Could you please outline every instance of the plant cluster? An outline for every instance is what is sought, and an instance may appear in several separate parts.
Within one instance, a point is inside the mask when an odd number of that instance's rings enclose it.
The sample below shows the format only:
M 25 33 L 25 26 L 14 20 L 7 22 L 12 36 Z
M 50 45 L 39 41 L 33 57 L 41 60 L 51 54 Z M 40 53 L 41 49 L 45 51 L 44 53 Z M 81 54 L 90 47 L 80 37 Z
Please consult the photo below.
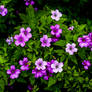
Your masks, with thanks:
M 12 29 L 13 33 L 9 34 L 7 38 L 0 39 L 1 42 L 0 47 L 0 92 L 9 92 L 8 87 L 11 91 L 15 84 L 21 83 L 26 85 L 26 88 L 19 89 L 22 91 L 29 92 L 48 92 L 61 92 L 67 90 L 67 92 L 79 92 L 87 92 L 92 89 L 92 77 L 91 79 L 92 71 L 91 73 L 92 68 L 91 63 L 92 65 L 92 33 L 91 31 L 87 29 L 87 25 L 83 24 L 79 25 L 77 21 L 73 20 L 69 21 L 66 15 L 63 13 L 61 8 L 55 9 L 51 9 L 48 5 L 44 6 L 43 10 L 37 10 L 33 5 L 38 1 L 34 2 L 33 0 L 23 0 L 24 4 L 26 7 L 25 13 L 20 12 L 16 18 L 18 17 L 21 22 L 21 23 L 16 24 L 18 25 L 12 27 Z M 0 22 L 1 23 L 5 22 L 10 14 L 12 17 L 11 13 L 15 10 L 9 10 L 8 4 L 13 1 L 9 0 L 6 1 L 2 0 L 0 4 L 0 19 L 2 19 Z M 4 29 L 0 32 L 2 33 L 6 33 Z M 7 30 L 11 32 L 11 28 Z M 20 90 L 16 88 L 16 92 Z M 4 26 L 8 26 L 5 23 Z M 4 20 L 3 20 L 5 17 L 6 19 Z M 17 23 L 17 21 L 13 23 Z M 7 6 L 6 8 L 4 7 Z

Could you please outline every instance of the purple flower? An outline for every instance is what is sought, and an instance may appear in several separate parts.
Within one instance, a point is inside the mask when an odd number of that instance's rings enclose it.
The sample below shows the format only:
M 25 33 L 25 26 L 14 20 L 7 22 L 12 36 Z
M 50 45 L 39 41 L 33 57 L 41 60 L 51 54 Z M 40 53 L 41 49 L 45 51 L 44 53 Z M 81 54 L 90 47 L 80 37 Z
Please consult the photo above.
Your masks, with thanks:
M 81 48 L 86 47 L 88 47 L 90 42 L 90 38 L 86 35 L 82 36 L 84 37 L 79 37 L 78 39 L 79 45 Z
M 29 27 L 25 28 L 27 29 L 21 28 L 20 27 L 20 32 L 24 35 L 28 42 L 29 38 L 31 38 L 32 36 L 31 32 L 30 34 L 31 28 Z
M 29 65 L 28 64 L 29 62 L 27 57 L 24 57 L 23 60 L 20 60 L 19 63 L 21 66 L 22 64 L 21 69 L 22 71 L 27 70 L 29 70 Z
M 19 78 L 18 77 L 20 73 L 20 70 L 19 69 L 15 69 L 15 65 L 11 65 L 10 69 L 7 70 L 7 74 L 9 74 L 11 79 Z
M 49 37 L 47 35 L 43 35 L 42 39 L 41 37 L 40 40 L 42 42 L 41 46 L 44 47 L 46 46 L 49 47 L 51 46 L 50 41 L 51 43 L 51 38 L 47 38 Z
M 57 23 L 54 27 L 53 25 L 49 28 L 53 29 L 51 30 L 51 34 L 57 37 L 60 37 L 61 32 L 62 34 L 62 29 L 59 29 L 60 27 Z
M 46 76 L 45 74 L 43 78 L 45 79 L 43 80 L 48 80 L 51 76 L 52 78 L 52 74 L 48 71 L 46 71 Z
M 74 47 L 77 45 L 74 43 L 70 44 L 69 42 L 66 46 L 66 52 L 67 52 L 71 55 L 73 55 L 75 51 L 76 53 L 78 49 Z
M 54 37 L 50 39 L 53 41 L 51 42 L 57 42 L 59 39 L 60 38 Z
M 91 31 L 88 35 L 92 42 L 92 33 Z
M 49 61 L 51 62 L 47 62 L 47 68 L 46 69 L 51 73 L 53 73 L 53 69 L 51 68 L 51 64 L 52 64 L 56 61 L 54 60 Z
M 52 78 L 53 69 L 51 68 L 51 64 L 53 64 L 55 60 L 51 60 L 51 62 L 47 62 L 46 72 L 47 73 L 43 76 L 44 80 L 48 80 L 51 76 Z
M 15 39 L 17 40 L 15 42 L 16 46 L 21 45 L 23 48 L 25 45 L 25 43 L 28 39 L 22 34 L 18 34 L 20 35 L 15 35 L 14 38 Z
M 3 17 L 4 16 L 6 15 L 8 11 L 7 8 L 4 8 L 4 5 L 0 5 L 0 13 Z
M 52 65 L 51 63 L 51 68 L 52 68 L 54 73 L 61 72 L 63 71 L 62 66 L 63 68 L 63 63 L 61 62 L 60 64 L 56 59 Z
M 46 75 L 46 70 L 39 70 L 36 68 L 32 70 L 32 74 L 35 74 L 34 78 L 35 76 L 35 78 L 42 77 L 44 75 Z
M 89 48 L 92 48 L 92 33 L 91 31 L 88 35 L 90 39 Z
M 74 26 L 72 26 L 67 29 L 69 30 L 73 30 L 74 28 Z
M 88 66 L 89 68 L 91 65 L 90 61 L 86 60 L 85 59 L 82 63 L 83 66 L 84 64 L 84 69 L 87 70 L 88 70 Z
M 6 41 L 8 44 L 9 46 L 13 41 L 13 37 L 8 37 L 6 40 Z
M 39 58 L 35 63 L 36 67 L 38 70 L 42 69 L 42 70 L 46 69 L 47 62 L 42 60 L 42 58 Z
M 62 16 L 62 13 L 58 11 L 60 10 L 56 9 L 54 12 L 52 9 L 51 14 L 52 12 L 51 18 L 57 21 L 59 21 L 61 16 Z
M 32 0 L 24 0 L 25 2 L 26 7 L 27 6 L 30 5 L 34 5 L 36 3 Z
M 31 0 L 30 4 L 33 5 L 36 3 L 32 0 Z

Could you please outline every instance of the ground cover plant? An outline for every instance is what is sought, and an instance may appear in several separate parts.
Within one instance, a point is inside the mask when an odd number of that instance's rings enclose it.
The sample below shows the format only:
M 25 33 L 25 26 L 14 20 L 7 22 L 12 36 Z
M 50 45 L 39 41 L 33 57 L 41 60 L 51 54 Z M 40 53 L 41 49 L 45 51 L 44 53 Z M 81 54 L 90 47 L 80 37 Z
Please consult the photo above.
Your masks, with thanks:
M 83 22 L 85 23 L 85 20 L 80 22 L 80 17 L 77 18 L 72 18 L 73 16 L 69 10 L 64 7 L 60 7 L 59 3 L 60 1 L 61 0 L 54 1 L 50 0 L 46 0 L 44 3 L 43 0 L 19 0 L 14 1 L 10 0 L 1 0 L 0 3 L 0 92 L 54 92 L 91 92 L 92 90 L 92 71 L 91 73 L 92 67 L 92 33 L 91 20 L 87 19 L 87 24 L 83 24 Z M 80 3 L 82 6 L 89 1 L 86 0 L 80 0 Z M 65 3 L 69 3 L 72 1 L 70 0 L 62 0 L 61 2 Z M 57 2 L 56 5 L 58 6 L 53 6 L 50 2 Z M 77 17 L 78 13 L 74 13 L 74 17 L 76 15 L 76 17 Z M 69 17 L 68 15 L 65 11 L 69 11 Z M 21 1 L 21 6 L 20 4 Z M 65 8 L 66 10 L 63 9 Z

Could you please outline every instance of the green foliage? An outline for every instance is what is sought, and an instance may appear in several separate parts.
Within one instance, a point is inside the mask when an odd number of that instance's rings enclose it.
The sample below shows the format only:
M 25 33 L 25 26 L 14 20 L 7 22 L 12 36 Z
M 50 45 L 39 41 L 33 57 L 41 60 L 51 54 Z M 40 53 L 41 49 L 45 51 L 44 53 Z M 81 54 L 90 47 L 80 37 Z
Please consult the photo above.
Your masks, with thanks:
M 1 0 L 1 4 L 4 5 L 5 5 L 12 1 L 13 0 Z
M 23 10 L 21 12 L 22 8 L 19 9 L 20 11 L 19 15 L 16 16 L 14 6 L 12 5 L 16 4 L 14 3 L 19 1 L 6 0 L 2 0 L 0 3 L 1 4 L 5 5 L 8 9 L 8 13 L 7 16 L 4 17 L 0 16 L 0 31 L 1 35 L 5 33 L 5 37 L 2 41 L 2 39 L 0 39 L 1 44 L 0 42 L 0 92 L 4 92 L 7 85 L 10 84 L 10 86 L 17 82 L 22 83 L 28 85 L 28 83 L 32 85 L 33 87 L 33 91 L 31 92 L 37 92 L 41 91 L 42 92 L 46 91 L 57 92 L 63 92 L 62 90 L 66 89 L 67 91 L 68 92 L 88 92 L 88 89 L 92 90 L 92 78 L 91 80 L 92 71 L 91 73 L 92 68 L 90 67 L 91 68 L 87 71 L 85 71 L 81 63 L 84 59 L 87 60 L 87 59 L 91 61 L 92 64 L 92 52 L 87 48 L 80 48 L 77 41 L 78 39 L 78 37 L 82 37 L 83 35 L 87 35 L 90 31 L 92 29 L 91 24 L 92 24 L 90 20 L 87 20 L 88 25 L 84 24 L 80 24 L 74 19 L 72 19 L 63 14 L 59 21 L 55 21 L 51 19 L 51 10 L 54 10 L 55 8 L 56 7 L 48 8 L 50 7 L 49 5 L 45 5 L 42 10 L 38 9 L 40 10 L 36 12 L 32 6 L 25 7 L 24 8 L 22 4 Z M 52 74 L 54 75 L 48 79 L 50 80 L 47 81 L 41 78 L 36 79 L 32 73 L 32 69 L 36 68 L 35 67 L 35 61 L 39 58 L 43 58 L 43 60 L 48 61 L 53 60 L 51 59 L 56 59 L 60 62 L 62 62 L 64 63 L 63 72 L 55 74 Z M 6 37 L 11 36 L 13 36 L 20 33 L 20 29 L 21 27 L 25 27 L 24 28 L 29 27 L 31 28 L 32 38 L 27 42 L 25 47 L 16 46 L 13 42 L 11 45 L 8 45 L 5 41 Z M 43 35 L 47 34 L 49 38 L 52 38 L 50 26 L 55 24 L 59 24 L 61 29 L 62 29 L 62 33 L 60 39 L 60 40 L 55 43 L 51 43 L 51 47 L 41 47 L 41 44 L 40 39 Z M 15 65 L 17 67 L 16 68 L 20 69 L 19 60 L 22 60 L 23 58 L 24 57 L 28 57 L 28 58 L 30 62 L 30 70 L 28 71 L 21 71 L 21 74 L 20 74 L 18 79 L 13 79 L 15 80 L 10 79 L 6 72 L 10 67 L 11 65 Z M 65 52 L 66 44 L 68 43 L 74 43 L 76 44 L 76 48 L 78 48 L 78 52 L 74 53 L 74 55 L 69 55 L 69 53 Z M 37 1 L 39 5 L 42 5 L 44 3 L 43 0 L 36 0 L 36 3 Z M 70 31 L 68 29 L 69 26 L 74 26 L 74 30 Z M 80 5 L 88 1 L 86 0 L 80 0 Z M 64 0 L 62 1 L 67 3 L 71 1 L 72 0 Z M 59 10 L 63 12 L 64 11 L 63 8 L 59 7 L 58 8 Z M 7 20 L 9 20 L 8 23 L 9 25 L 6 24 Z M 54 2 L 56 1 L 50 0 Z M 29 90 L 26 91 L 29 92 Z
M 56 83 L 56 79 L 52 77 L 50 79 L 49 77 L 48 86 L 49 87 L 55 84 Z
M 5 86 L 5 85 L 9 84 L 7 82 L 7 76 L 5 72 L 6 71 L 2 71 L 0 68 L 0 92 L 4 92 Z

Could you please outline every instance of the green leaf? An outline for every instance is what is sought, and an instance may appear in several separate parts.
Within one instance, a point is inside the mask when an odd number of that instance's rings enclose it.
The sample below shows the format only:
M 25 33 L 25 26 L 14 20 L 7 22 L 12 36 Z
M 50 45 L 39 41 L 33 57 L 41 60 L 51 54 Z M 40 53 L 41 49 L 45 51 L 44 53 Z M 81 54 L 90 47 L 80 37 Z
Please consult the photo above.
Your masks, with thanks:
M 4 63 L 7 62 L 4 58 L 4 56 L 3 58 L 0 54 L 0 63 Z
M 66 33 L 68 34 L 65 34 L 66 41 L 68 42 L 73 39 L 73 35 L 70 33 Z
M 64 55 L 63 54 L 60 58 L 60 62 L 63 62 L 65 60 L 66 56 Z
M 13 0 L 1 0 L 1 3 L 4 5 L 12 1 Z
M 49 87 L 55 84 L 56 83 L 56 79 L 55 79 L 52 77 L 49 78 L 48 87 Z
M 86 51 L 85 50 L 87 49 L 83 48 L 79 48 L 78 50 L 78 54 L 81 58 L 82 59 L 86 59 L 86 55 L 85 57 L 86 54 Z
M 58 49 L 59 50 L 54 50 L 56 54 L 57 53 L 60 57 L 64 52 L 64 50 Z
M 4 92 L 4 80 L 0 80 L 0 92 Z
M 68 57 L 64 63 L 64 68 L 63 66 L 64 70 L 67 70 L 68 64 Z
M 89 82 L 89 85 L 92 86 L 92 78 Z
M 73 40 L 76 41 L 77 41 L 79 35 L 77 34 L 76 33 L 73 37 Z
M 34 55 L 33 53 L 32 59 L 32 63 L 35 63 L 36 59 L 35 53 Z
M 79 74 L 75 69 L 73 75 L 75 76 L 79 76 Z
M 25 14 L 19 14 L 21 19 L 23 20 L 23 23 L 25 23 L 29 24 L 32 29 L 35 29 L 36 22 L 36 18 L 34 12 L 34 8 L 32 6 L 28 6 L 30 7 L 26 8 L 26 13 L 28 14 L 24 15 Z
M 83 31 L 86 26 L 86 24 L 83 24 L 78 27 L 78 32 Z
M 61 46 L 65 46 L 66 44 L 65 40 L 60 40 L 55 43 L 52 45 Z
M 77 78 L 80 83 L 83 83 L 84 79 L 83 77 L 79 77 Z
M 70 56 L 70 59 L 73 63 L 78 64 L 76 57 L 73 55 L 74 56 Z
M 35 80 L 34 76 L 30 75 L 32 76 L 29 78 L 31 84 L 34 85 L 35 81 Z

